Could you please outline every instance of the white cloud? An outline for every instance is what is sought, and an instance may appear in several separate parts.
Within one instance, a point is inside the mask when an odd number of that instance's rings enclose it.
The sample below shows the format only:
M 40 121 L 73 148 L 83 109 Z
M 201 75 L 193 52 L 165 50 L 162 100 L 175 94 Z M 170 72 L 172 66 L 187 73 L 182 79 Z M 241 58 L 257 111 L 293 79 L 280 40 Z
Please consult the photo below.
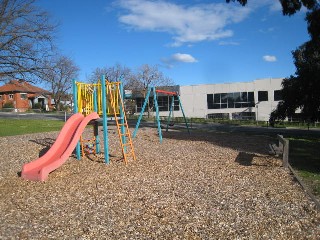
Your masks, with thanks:
M 264 55 L 266 56 L 263 56 L 264 61 L 270 62 L 274 62 L 278 60 L 277 59 L 276 56 L 268 55 Z
M 195 63 L 199 61 L 191 55 L 190 54 L 180 53 L 176 53 L 167 58 L 162 58 L 161 60 L 165 65 L 166 67 L 170 68 L 174 67 L 174 65 L 181 62 L 184 63 Z
M 176 53 L 177 54 L 173 54 L 171 58 L 176 61 L 178 62 L 182 62 L 189 63 L 197 62 L 197 60 L 192 56 L 190 54 Z
M 240 22 L 248 16 L 251 10 L 249 7 L 242 7 L 237 4 L 229 4 L 223 3 L 217 4 L 211 3 L 213 4 L 180 5 L 163 0 L 156 1 L 144 0 L 119 0 L 115 3 L 121 8 L 125 10 L 125 13 L 119 15 L 119 21 L 129 27 L 135 30 L 149 31 L 166 32 L 172 35 L 173 41 L 172 46 L 179 46 L 186 43 L 192 43 L 219 39 L 233 36 L 233 31 L 226 28 L 231 24 Z

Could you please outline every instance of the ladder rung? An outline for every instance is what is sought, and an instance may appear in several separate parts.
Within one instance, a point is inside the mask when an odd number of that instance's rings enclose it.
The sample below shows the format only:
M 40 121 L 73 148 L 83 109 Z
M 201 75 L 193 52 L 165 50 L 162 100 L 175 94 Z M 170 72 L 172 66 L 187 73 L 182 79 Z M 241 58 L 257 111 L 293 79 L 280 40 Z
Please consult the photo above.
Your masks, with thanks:
M 124 146 L 131 146 L 131 143 L 130 142 L 128 143 L 121 144 Z
M 127 156 L 133 156 L 135 154 L 131 151 L 127 153 L 124 154 Z

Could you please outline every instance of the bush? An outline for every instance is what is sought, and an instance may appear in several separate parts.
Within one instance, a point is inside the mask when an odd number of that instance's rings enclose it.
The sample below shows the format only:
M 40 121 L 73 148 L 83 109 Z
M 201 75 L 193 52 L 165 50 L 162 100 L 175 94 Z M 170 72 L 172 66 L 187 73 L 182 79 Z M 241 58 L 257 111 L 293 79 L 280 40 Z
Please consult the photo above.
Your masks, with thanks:
M 13 102 L 6 102 L 5 104 L 4 102 L 3 108 L 14 108 L 14 106 Z
M 33 109 L 41 109 L 42 107 L 41 103 L 35 103 Z

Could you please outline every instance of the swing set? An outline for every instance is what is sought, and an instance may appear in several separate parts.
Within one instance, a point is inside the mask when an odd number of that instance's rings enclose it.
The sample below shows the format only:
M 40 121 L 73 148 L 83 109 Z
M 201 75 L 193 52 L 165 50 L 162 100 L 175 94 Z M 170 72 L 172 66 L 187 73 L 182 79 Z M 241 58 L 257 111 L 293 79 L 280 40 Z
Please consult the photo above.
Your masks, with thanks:
M 154 87 L 149 87 L 146 95 L 137 123 L 135 129 L 133 133 L 133 138 L 135 138 L 142 118 L 147 104 L 149 102 L 149 98 L 152 92 L 153 96 L 153 101 L 155 108 L 156 112 L 157 130 L 159 137 L 160 143 L 162 143 L 162 131 L 160 121 L 159 110 L 158 97 L 157 93 L 160 93 L 169 96 L 171 96 L 171 101 L 169 114 L 167 118 L 166 129 L 166 131 L 168 131 L 168 127 L 174 125 L 174 121 L 171 121 L 171 116 L 172 118 L 174 110 L 174 106 L 175 96 L 178 100 L 179 104 L 184 120 L 188 133 L 190 134 L 189 128 L 182 105 L 179 94 L 177 92 L 173 92 L 157 89 Z

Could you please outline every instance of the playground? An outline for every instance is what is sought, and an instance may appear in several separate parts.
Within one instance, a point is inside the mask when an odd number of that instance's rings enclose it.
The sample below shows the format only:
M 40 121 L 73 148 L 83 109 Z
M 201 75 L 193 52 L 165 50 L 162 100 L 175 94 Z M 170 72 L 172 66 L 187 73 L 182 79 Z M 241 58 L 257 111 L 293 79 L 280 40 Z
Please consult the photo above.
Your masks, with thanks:
M 101 152 L 95 156 L 91 154 L 78 161 L 76 154 L 72 154 L 63 165 L 51 173 L 45 182 L 23 180 L 18 174 L 21 170 L 21 166 L 39 157 L 50 147 L 58 136 L 59 132 L 31 134 L 1 138 L 0 145 L 1 156 L 0 167 L 0 239 L 7 239 L 161 239 L 317 239 L 320 234 L 320 213 L 290 174 L 281 165 L 281 160 L 268 155 L 269 137 L 261 135 L 248 135 L 241 133 L 194 131 L 189 135 L 186 130 L 163 132 L 163 140 L 160 145 L 156 128 L 140 126 L 138 134 L 133 140 L 136 158 L 124 165 L 116 125 L 108 126 L 110 164 L 105 164 L 104 147 L 101 143 Z M 85 128 L 85 135 L 92 136 L 92 128 Z M 100 126 L 98 135 L 102 140 L 104 132 Z M 135 126 L 130 126 L 131 133 Z

